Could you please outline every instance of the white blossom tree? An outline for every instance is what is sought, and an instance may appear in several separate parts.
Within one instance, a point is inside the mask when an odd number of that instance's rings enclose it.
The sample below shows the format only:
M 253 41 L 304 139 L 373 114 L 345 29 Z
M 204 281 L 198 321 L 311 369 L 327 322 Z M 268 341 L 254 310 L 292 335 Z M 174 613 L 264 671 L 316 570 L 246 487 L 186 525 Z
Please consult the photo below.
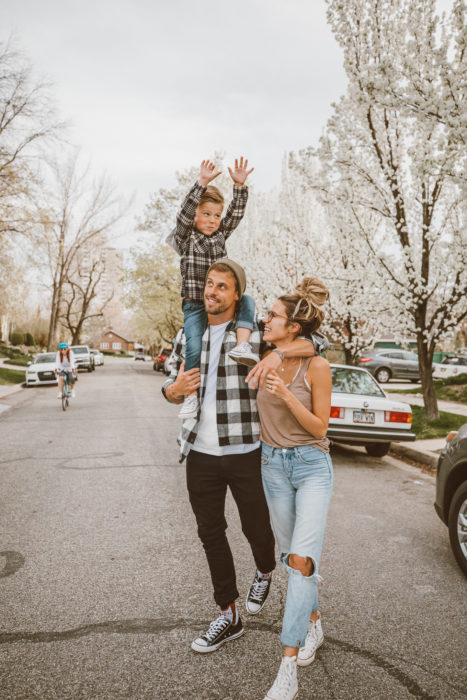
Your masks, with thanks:
M 359 228 L 362 242 L 362 276 L 366 271 L 368 255 L 379 268 L 379 285 L 393 302 L 399 319 L 405 319 L 406 332 L 416 334 L 426 413 L 429 420 L 439 417 L 432 378 L 432 360 L 436 344 L 459 325 L 467 316 L 467 234 L 465 218 L 467 120 L 462 106 L 466 88 L 466 53 L 465 5 L 455 0 L 450 16 L 441 21 L 435 14 L 435 0 L 328 0 L 328 18 L 336 38 L 343 50 L 348 82 L 347 94 L 335 106 L 317 155 L 322 167 L 322 189 L 327 203 L 351 229 Z M 301 153 L 302 166 L 312 157 L 311 151 Z M 367 226 L 369 211 L 373 214 L 373 225 Z

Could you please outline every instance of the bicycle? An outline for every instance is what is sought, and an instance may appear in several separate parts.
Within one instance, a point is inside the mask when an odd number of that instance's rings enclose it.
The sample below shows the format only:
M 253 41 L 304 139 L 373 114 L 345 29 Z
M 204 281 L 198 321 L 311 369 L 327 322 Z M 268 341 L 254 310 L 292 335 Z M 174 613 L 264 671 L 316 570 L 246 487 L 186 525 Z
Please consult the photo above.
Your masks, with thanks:
M 69 404 L 70 391 L 69 390 L 68 377 L 66 371 L 63 376 L 64 381 L 61 401 L 62 405 L 62 409 L 64 412 L 68 408 Z

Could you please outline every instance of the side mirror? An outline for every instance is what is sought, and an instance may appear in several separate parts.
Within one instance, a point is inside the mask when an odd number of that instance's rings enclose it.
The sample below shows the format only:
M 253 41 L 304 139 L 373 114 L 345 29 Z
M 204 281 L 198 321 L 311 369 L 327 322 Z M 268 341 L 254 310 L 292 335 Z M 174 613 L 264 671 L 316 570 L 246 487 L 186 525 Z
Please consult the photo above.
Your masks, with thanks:
M 33 363 L 30 361 L 29 361 L 27 362 L 27 366 L 29 366 Z

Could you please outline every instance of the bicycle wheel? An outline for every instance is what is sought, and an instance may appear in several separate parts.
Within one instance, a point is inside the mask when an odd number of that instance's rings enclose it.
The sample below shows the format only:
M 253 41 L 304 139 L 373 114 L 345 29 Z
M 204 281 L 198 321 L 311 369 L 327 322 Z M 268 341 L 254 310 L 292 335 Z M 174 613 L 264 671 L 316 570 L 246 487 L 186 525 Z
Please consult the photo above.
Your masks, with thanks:
M 65 411 L 68 405 L 68 398 L 65 392 L 63 392 L 62 395 L 62 410 Z

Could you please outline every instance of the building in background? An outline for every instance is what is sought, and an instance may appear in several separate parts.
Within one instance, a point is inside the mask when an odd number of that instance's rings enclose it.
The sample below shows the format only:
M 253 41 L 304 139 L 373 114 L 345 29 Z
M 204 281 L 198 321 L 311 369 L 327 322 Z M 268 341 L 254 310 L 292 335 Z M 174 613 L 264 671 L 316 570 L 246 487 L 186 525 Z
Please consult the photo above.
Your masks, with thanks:
M 98 344 L 98 348 L 103 352 L 124 353 L 133 352 L 135 348 L 135 344 L 133 340 L 126 339 L 126 338 L 116 332 L 111 326 L 102 336 Z

